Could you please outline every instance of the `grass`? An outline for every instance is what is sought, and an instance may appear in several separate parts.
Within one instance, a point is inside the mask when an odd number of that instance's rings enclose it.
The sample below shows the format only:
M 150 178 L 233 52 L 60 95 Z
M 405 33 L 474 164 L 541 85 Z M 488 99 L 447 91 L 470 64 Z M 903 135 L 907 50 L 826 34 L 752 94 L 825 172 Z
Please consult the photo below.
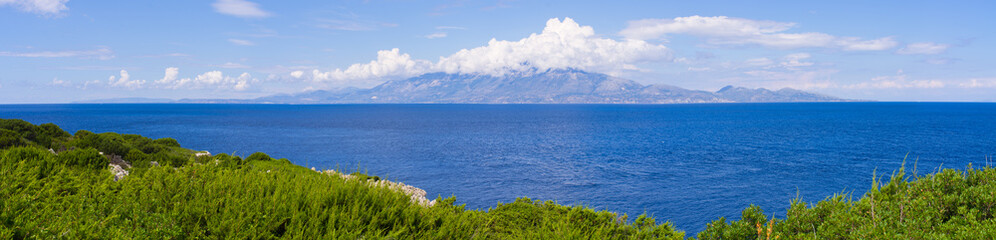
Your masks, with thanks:
M 323 174 L 262 153 L 255 153 L 245 158 L 223 154 L 200 158 L 171 139 L 153 140 L 139 136 L 81 131 L 71 135 L 52 125 L 37 126 L 18 120 L 0 119 L 0 239 L 51 238 L 84 239 L 224 239 L 330 239 L 686 239 L 685 233 L 664 222 L 642 215 L 632 219 L 611 212 L 522 198 L 481 211 L 455 204 L 456 198 L 437 199 L 434 206 L 414 204 L 408 196 L 394 189 L 368 184 L 380 178 L 355 172 L 349 181 L 336 174 Z M 996 239 L 996 225 L 992 209 L 996 202 L 996 170 L 987 166 L 978 170 L 970 166 L 965 170 L 940 169 L 934 173 L 920 176 L 899 169 L 887 180 L 873 179 L 871 190 L 858 198 L 845 194 L 835 195 L 813 204 L 796 200 L 791 203 L 785 219 L 768 218 L 760 207 L 748 206 L 737 220 L 716 219 L 694 237 L 701 239 Z M 111 158 L 118 155 L 132 162 L 131 174 L 116 182 L 107 166 Z

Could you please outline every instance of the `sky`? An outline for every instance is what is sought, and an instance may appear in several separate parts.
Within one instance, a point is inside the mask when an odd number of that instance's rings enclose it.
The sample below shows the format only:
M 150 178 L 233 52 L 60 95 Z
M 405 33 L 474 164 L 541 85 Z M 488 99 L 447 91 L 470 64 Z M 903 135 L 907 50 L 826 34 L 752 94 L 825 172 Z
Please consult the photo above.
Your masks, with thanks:
M 277 94 L 349 87 L 367 88 L 389 80 L 406 78 L 432 72 L 502 75 L 508 72 L 568 68 L 608 74 L 647 84 L 664 84 L 712 92 L 728 85 L 770 89 L 793 88 L 846 98 L 886 101 L 996 101 L 996 60 L 995 1 L 507 1 L 262 1 L 256 0 L 160 1 L 0 0 L 0 103 L 57 103 L 110 98 L 252 98 Z

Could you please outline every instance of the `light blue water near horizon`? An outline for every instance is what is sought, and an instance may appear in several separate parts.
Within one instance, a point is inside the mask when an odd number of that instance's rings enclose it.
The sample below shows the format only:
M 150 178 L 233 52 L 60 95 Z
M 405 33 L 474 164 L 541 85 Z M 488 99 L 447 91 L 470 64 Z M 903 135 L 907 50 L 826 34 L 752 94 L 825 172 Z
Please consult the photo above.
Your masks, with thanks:
M 976 166 L 986 165 L 985 158 L 996 154 L 996 103 L 770 103 L 766 104 L 596 105 L 257 105 L 228 104 L 102 104 L 0 105 L 0 118 L 20 118 L 36 124 L 52 122 L 71 132 L 82 129 L 97 132 L 135 133 L 153 138 L 174 137 L 186 148 L 246 156 L 257 150 L 310 168 L 360 170 L 425 189 L 432 196 L 457 196 L 457 203 L 472 209 L 486 209 L 522 196 L 568 204 L 582 204 L 601 210 L 625 213 L 633 217 L 644 212 L 694 234 L 719 217 L 738 220 L 741 210 L 753 203 L 762 207 L 767 215 L 783 216 L 790 201 L 798 196 L 811 203 L 836 193 L 849 192 L 859 196 L 870 188 L 873 171 L 887 174 L 899 168 L 908 152 L 907 168 L 913 169 L 914 159 L 921 175 L 939 167 L 963 169 L 970 163 Z

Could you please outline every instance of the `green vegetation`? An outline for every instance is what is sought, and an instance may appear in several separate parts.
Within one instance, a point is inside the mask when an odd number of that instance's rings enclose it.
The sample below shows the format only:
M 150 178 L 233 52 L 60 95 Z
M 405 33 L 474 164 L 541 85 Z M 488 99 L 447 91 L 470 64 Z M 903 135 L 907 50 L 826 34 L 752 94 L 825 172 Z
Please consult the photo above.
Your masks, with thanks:
M 35 125 L 19 120 L 0 119 L 0 239 L 47 238 L 89 239 L 98 238 L 235 238 L 239 239 L 276 238 L 311 239 L 319 238 L 476 239 L 685 239 L 684 233 L 647 216 L 632 219 L 609 212 L 522 198 L 484 211 L 470 210 L 454 203 L 456 198 L 438 199 L 430 206 L 419 205 L 401 191 L 369 183 L 381 181 L 378 177 L 355 173 L 347 180 L 336 174 L 319 173 L 261 153 L 255 153 L 245 158 L 223 154 L 200 156 L 169 138 L 153 140 L 137 135 L 80 131 L 72 135 L 51 124 Z M 768 218 L 758 206 L 747 207 L 736 222 L 719 218 L 696 236 L 703 239 L 994 239 L 996 231 L 992 208 L 996 203 L 996 171 L 992 168 L 975 169 L 970 166 L 966 171 L 946 170 L 912 179 L 900 168 L 886 184 L 873 179 L 873 188 L 856 201 L 846 194 L 832 196 L 811 206 L 801 201 L 793 201 L 785 219 Z M 116 182 L 108 165 L 131 163 L 128 176 Z

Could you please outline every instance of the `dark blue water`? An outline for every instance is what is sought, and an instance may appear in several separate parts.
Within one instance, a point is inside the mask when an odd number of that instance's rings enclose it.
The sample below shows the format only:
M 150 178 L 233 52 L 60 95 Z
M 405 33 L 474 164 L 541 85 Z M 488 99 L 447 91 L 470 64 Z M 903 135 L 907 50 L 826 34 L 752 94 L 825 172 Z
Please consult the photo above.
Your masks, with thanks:
M 0 105 L 0 118 L 20 118 L 37 124 L 52 122 L 71 132 L 81 129 L 102 132 L 136 133 L 154 138 L 174 137 L 186 148 L 245 156 L 259 150 L 307 167 L 357 169 L 420 187 L 433 196 L 457 196 L 458 203 L 483 209 L 524 196 L 568 204 L 580 204 L 634 216 L 644 212 L 675 223 L 681 229 L 694 233 L 702 230 L 706 223 L 721 216 L 737 219 L 742 209 L 753 203 L 762 206 L 768 214 L 782 216 L 791 199 L 798 196 L 811 203 L 843 190 L 859 195 L 871 187 L 872 172 L 889 173 L 899 168 L 905 154 L 910 153 L 909 168 L 918 156 L 917 166 L 921 173 L 936 167 L 965 168 L 967 164 L 984 165 L 986 156 L 996 155 L 996 104 L 978 103 L 804 103 L 790 104 L 599 105 L 170 105 L 166 104 L 108 105 Z

